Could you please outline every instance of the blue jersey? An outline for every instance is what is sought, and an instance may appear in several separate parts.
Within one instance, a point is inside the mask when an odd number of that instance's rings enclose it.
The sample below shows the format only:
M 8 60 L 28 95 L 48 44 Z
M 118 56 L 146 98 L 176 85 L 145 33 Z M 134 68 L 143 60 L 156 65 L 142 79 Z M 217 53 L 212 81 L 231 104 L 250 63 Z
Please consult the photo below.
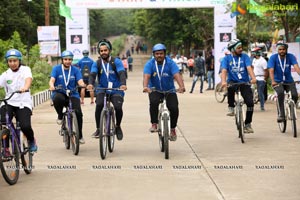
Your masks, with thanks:
M 78 61 L 77 65 L 80 69 L 81 73 L 83 71 L 85 66 L 87 66 L 89 70 L 90 73 L 92 66 L 94 63 L 94 62 L 91 58 L 87 57 L 84 57 Z M 88 80 L 88 77 L 85 78 L 83 77 L 84 80 Z
M 54 85 L 55 87 L 60 85 L 61 86 L 66 89 L 73 90 L 76 88 L 77 84 L 78 81 L 82 79 L 82 76 L 80 71 L 77 67 L 73 66 L 70 67 L 70 69 L 64 70 L 65 78 L 64 78 L 62 70 L 62 64 L 61 64 L 53 67 L 51 74 L 51 77 L 55 78 L 55 82 Z M 72 91 L 71 97 L 75 97 L 79 99 L 80 97 L 80 96 L 77 90 L 73 92 Z M 60 91 L 53 91 L 52 96 L 52 97 L 58 92 L 66 94 L 64 93 L 66 92 L 62 90 Z M 65 82 L 65 80 L 67 82 L 67 86 Z M 69 78 L 69 74 L 70 72 L 70 76 Z
M 98 87 L 101 88 L 108 88 L 108 82 L 111 82 L 112 84 L 112 88 L 118 88 L 121 86 L 121 82 L 120 81 L 117 73 L 121 71 L 125 71 L 124 67 L 121 60 L 117 58 L 114 58 L 114 63 L 116 67 L 116 71 L 114 70 L 113 69 L 110 63 L 107 63 L 103 62 L 104 66 L 101 64 L 100 69 L 100 73 L 97 64 L 97 62 L 93 62 L 95 63 L 92 65 L 91 73 L 96 73 L 98 76 Z M 107 93 L 114 94 L 118 93 L 124 96 L 124 91 L 116 91 L 112 90 L 114 91 L 107 91 Z M 102 63 L 101 61 L 99 62 Z
M 226 69 L 228 73 L 228 77 L 227 82 L 236 82 L 234 83 L 241 82 L 249 82 L 249 75 L 247 70 L 248 69 L 246 68 L 251 66 L 251 62 L 249 56 L 246 54 L 242 53 L 240 56 L 236 56 L 230 55 L 224 57 L 221 63 L 221 68 L 222 68 Z
M 297 64 L 297 61 L 294 55 L 289 53 L 287 53 L 286 58 L 286 61 L 285 61 L 285 59 L 280 59 L 280 57 L 278 57 L 278 53 L 271 56 L 268 62 L 267 68 L 269 69 L 272 68 L 274 69 L 274 78 L 275 82 L 279 83 L 283 82 L 287 83 L 291 83 L 294 82 L 291 72 L 291 67 L 296 64 Z M 283 62 L 286 62 L 285 67 Z M 284 68 L 284 72 L 283 74 L 283 70 Z
M 178 73 L 179 73 L 179 69 L 177 65 L 173 60 L 168 57 L 166 57 L 164 67 L 163 64 L 157 64 L 157 69 L 156 66 L 156 62 L 154 58 L 150 59 L 145 65 L 144 68 L 144 74 L 149 74 L 150 78 L 148 86 L 149 88 L 154 87 L 159 90 L 166 91 L 171 90 L 175 90 L 174 79 L 174 75 Z

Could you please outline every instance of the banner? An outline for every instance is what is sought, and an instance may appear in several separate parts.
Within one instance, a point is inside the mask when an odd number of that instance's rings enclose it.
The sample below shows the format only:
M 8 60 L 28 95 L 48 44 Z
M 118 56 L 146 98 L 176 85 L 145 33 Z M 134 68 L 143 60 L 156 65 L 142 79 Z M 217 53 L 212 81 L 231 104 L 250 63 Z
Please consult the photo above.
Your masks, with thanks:
M 59 56 L 60 54 L 60 45 L 59 30 L 59 26 L 38 26 L 37 31 L 38 41 L 40 48 L 40 55 L 44 57 L 48 55 L 55 56 Z

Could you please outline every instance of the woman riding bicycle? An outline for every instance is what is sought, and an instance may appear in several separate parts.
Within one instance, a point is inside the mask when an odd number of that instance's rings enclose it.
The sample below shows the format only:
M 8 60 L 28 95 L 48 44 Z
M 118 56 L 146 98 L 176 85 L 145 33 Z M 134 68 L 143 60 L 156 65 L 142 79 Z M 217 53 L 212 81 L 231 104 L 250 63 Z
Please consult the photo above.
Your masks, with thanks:
M 249 56 L 241 52 L 243 51 L 241 41 L 238 39 L 232 39 L 228 44 L 228 49 L 232 54 L 224 57 L 221 64 L 222 71 L 221 75 L 222 83 L 222 87 L 227 87 L 227 84 L 234 83 L 242 83 L 242 82 L 246 83 L 250 82 L 249 77 L 250 74 L 252 84 L 256 84 L 256 79 L 251 66 L 251 62 Z M 253 94 L 250 85 L 241 85 L 240 88 L 242 97 L 244 98 L 244 101 L 247 106 L 247 110 L 246 115 L 244 133 L 252 133 L 254 132 L 251 126 L 254 105 L 253 100 Z M 236 89 L 237 88 L 233 86 L 228 88 L 228 108 L 229 110 L 227 114 L 229 116 L 234 116 L 234 110 L 235 102 L 234 98 Z M 226 80 L 227 75 L 228 76 L 227 83 Z
M 161 44 L 154 45 L 152 50 L 154 58 L 152 58 L 145 64 L 144 69 L 143 92 L 149 93 L 150 109 L 150 113 L 151 121 L 152 125 L 149 132 L 153 132 L 157 131 L 158 115 L 158 110 L 159 104 L 164 95 L 156 91 L 151 92 L 151 88 L 154 87 L 158 90 L 164 91 L 168 91 L 174 89 L 173 93 L 168 94 L 166 101 L 167 102 L 167 106 L 170 112 L 171 122 L 171 136 L 170 140 L 174 142 L 177 138 L 175 129 L 177 125 L 178 115 L 179 117 L 178 100 L 177 95 L 175 91 L 174 79 L 176 80 L 179 86 L 178 92 L 183 93 L 185 92 L 185 86 L 176 63 L 170 58 L 166 56 L 166 49 L 165 45 Z
M 30 93 L 25 91 L 29 90 L 32 82 L 32 76 L 31 69 L 27 66 L 21 65 L 22 56 L 21 52 L 15 49 L 11 49 L 6 52 L 5 56 L 9 69 L 1 74 L 0 79 L 0 87 L 5 88 L 6 98 L 10 96 L 12 92 L 14 92 L 18 90 L 22 92 L 14 94 L 11 99 L 7 101 L 8 105 L 8 110 L 9 118 L 12 119 L 14 113 L 16 118 L 19 123 L 21 130 L 27 138 L 29 142 L 29 150 L 32 152 L 36 152 L 38 148 L 36 144 L 34 136 L 34 132 L 31 125 L 32 105 L 32 99 Z M 5 123 L 5 116 L 6 110 L 2 103 L 1 112 L 1 124 Z
M 300 73 L 300 69 L 298 65 L 297 61 L 294 55 L 289 53 L 287 53 L 288 45 L 289 44 L 282 43 L 277 43 L 276 45 L 278 53 L 272 55 L 269 59 L 267 69 L 268 67 L 270 77 L 272 82 L 272 85 L 277 94 L 280 111 L 279 115 L 277 119 L 278 122 L 282 122 L 285 120 L 284 115 L 285 117 L 284 110 L 284 90 L 288 91 L 290 90 L 292 94 L 292 99 L 293 99 L 295 103 L 297 103 L 298 97 L 298 95 L 295 84 L 293 79 L 291 70 L 292 66 L 293 66 L 295 70 L 299 75 Z M 278 83 L 292 83 L 289 85 L 282 85 Z
M 73 108 L 75 111 L 78 120 L 79 132 L 79 143 L 84 144 L 85 142 L 83 138 L 82 132 L 83 116 L 81 108 L 80 100 L 80 96 L 77 90 L 76 91 L 77 84 L 82 87 L 85 87 L 80 70 L 76 67 L 71 65 L 74 54 L 70 51 L 64 51 L 61 55 L 62 63 L 53 67 L 49 84 L 50 87 L 49 90 L 53 91 L 52 96 L 53 104 L 56 111 L 58 115 L 57 122 L 58 126 L 62 124 L 63 114 L 63 108 L 68 106 L 68 98 L 65 90 L 56 90 L 56 86 L 61 86 L 65 89 L 72 91 L 70 99 L 72 102 Z

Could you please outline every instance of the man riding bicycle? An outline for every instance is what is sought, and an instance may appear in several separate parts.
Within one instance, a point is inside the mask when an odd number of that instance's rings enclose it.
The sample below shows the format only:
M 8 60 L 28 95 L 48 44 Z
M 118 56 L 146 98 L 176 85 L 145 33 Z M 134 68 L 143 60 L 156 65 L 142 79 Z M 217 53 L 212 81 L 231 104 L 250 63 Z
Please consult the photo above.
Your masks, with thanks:
M 49 83 L 49 90 L 53 91 L 52 96 L 53 104 L 56 111 L 58 115 L 57 122 L 58 126 L 62 124 L 63 114 L 63 108 L 68 106 L 68 98 L 65 90 L 56 90 L 55 87 L 60 86 L 71 91 L 73 91 L 70 98 L 77 117 L 79 130 L 79 143 L 84 144 L 85 142 L 82 134 L 83 116 L 80 101 L 80 96 L 77 90 L 75 90 L 77 84 L 82 87 L 85 87 L 80 70 L 76 67 L 71 65 L 73 60 L 73 53 L 70 51 L 64 51 L 61 55 L 62 63 L 53 67 L 51 74 L 51 77 Z
M 281 43 L 277 43 L 276 45 L 277 51 L 278 53 L 272 55 L 269 60 L 267 68 L 268 68 L 270 77 L 272 82 L 272 85 L 277 94 L 278 98 L 279 107 L 280 107 L 279 115 L 277 119 L 278 122 L 282 122 L 285 120 L 284 115 L 285 117 L 284 106 L 284 91 L 291 91 L 293 102 L 297 103 L 298 98 L 298 94 L 296 88 L 292 75 L 291 71 L 292 65 L 298 74 L 300 74 L 300 69 L 298 65 L 297 61 L 294 55 L 290 53 L 287 53 L 288 45 L 289 44 Z M 282 85 L 278 83 L 292 83 L 289 85 Z
M 153 132 L 157 131 L 158 117 L 158 109 L 160 101 L 163 99 L 163 95 L 157 91 L 151 92 L 151 88 L 154 87 L 158 90 L 164 91 L 168 91 L 173 89 L 174 91 L 167 96 L 166 100 L 167 106 L 170 112 L 171 121 L 171 133 L 170 140 L 175 142 L 177 138 L 175 129 L 177 125 L 178 115 L 179 117 L 178 100 L 177 95 L 175 90 L 174 79 L 175 79 L 179 86 L 178 93 L 185 93 L 185 88 L 183 80 L 178 67 L 174 61 L 170 58 L 166 56 L 166 49 L 165 45 L 161 44 L 154 45 L 152 50 L 154 58 L 152 58 L 146 63 L 144 67 L 143 84 L 143 92 L 149 93 L 150 109 L 150 113 L 151 121 L 152 125 L 149 132 Z
M 88 90 L 93 90 L 93 86 L 95 82 L 96 77 L 98 77 L 98 88 L 119 88 L 120 90 L 105 91 L 110 94 L 110 99 L 114 107 L 116 114 L 116 135 L 118 140 L 122 140 L 123 134 L 121 127 L 121 123 L 123 115 L 123 109 L 122 109 L 124 98 L 124 90 L 127 90 L 126 81 L 126 75 L 124 67 L 121 60 L 117 58 L 111 56 L 112 46 L 109 40 L 104 39 L 99 41 L 97 46 L 98 52 L 100 56 L 97 62 L 93 64 L 90 75 L 89 80 Z M 96 96 L 96 108 L 95 113 L 96 127 L 96 131 L 92 135 L 92 137 L 98 138 L 100 133 L 99 134 L 99 129 L 100 117 L 104 104 L 104 96 L 106 93 L 100 89 Z
M 30 93 L 24 91 L 29 90 L 32 83 L 32 75 L 30 67 L 21 64 L 22 56 L 21 52 L 15 49 L 11 49 L 6 52 L 5 57 L 9 69 L 2 73 L 0 77 L 0 87 L 3 87 L 5 90 L 6 96 L 5 98 L 9 97 L 12 93 L 18 90 L 23 93 L 16 94 L 9 100 L 7 101 L 8 105 L 8 110 L 7 111 L 11 120 L 15 114 L 16 119 L 20 124 L 21 131 L 25 134 L 29 142 L 29 152 L 36 152 L 38 148 L 34 136 L 34 132 L 31 125 L 32 105 L 32 99 Z M 6 111 L 5 106 L 1 105 L 1 123 L 5 123 L 5 115 Z
M 231 51 L 231 55 L 225 56 L 221 64 L 222 71 L 221 74 L 222 87 L 227 87 L 228 84 L 237 83 L 246 83 L 250 82 L 249 75 L 250 75 L 252 84 L 256 84 L 256 79 L 251 66 L 251 62 L 249 57 L 247 54 L 243 53 L 242 44 L 239 39 L 232 39 L 228 44 L 228 50 Z M 252 133 L 254 132 L 251 126 L 254 105 L 253 98 L 253 94 L 250 85 L 244 84 L 238 87 L 240 87 L 241 94 L 247 107 L 246 115 L 244 133 Z M 235 99 L 235 92 L 237 88 L 234 86 L 230 86 L 232 87 L 228 87 L 228 106 L 229 112 L 228 110 L 227 116 L 234 116 Z M 226 83 L 226 75 L 228 78 Z

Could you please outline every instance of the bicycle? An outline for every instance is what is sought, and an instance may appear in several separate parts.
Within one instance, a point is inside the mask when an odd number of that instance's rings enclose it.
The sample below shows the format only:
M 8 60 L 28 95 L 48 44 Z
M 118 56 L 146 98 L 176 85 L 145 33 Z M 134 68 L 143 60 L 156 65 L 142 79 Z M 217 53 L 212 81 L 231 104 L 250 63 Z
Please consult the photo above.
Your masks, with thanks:
M 70 145 L 72 147 L 72 151 L 74 155 L 78 155 L 80 146 L 79 139 L 79 130 L 77 117 L 74 108 L 73 110 L 72 102 L 70 99 L 72 93 L 78 90 L 79 86 L 76 87 L 72 90 L 66 89 L 61 86 L 58 86 L 54 89 L 58 91 L 61 90 L 65 91 L 68 99 L 68 106 L 64 107 L 62 122 L 59 132 L 59 136 L 63 136 L 63 140 L 66 149 L 70 149 Z
M 108 147 L 109 152 L 112 153 L 114 149 L 115 138 L 116 132 L 116 126 L 115 111 L 113 106 L 110 100 L 110 93 L 107 93 L 107 91 L 111 91 L 113 90 L 118 91 L 122 89 L 116 88 L 97 88 L 97 90 L 101 90 L 105 93 L 104 98 L 104 105 L 100 115 L 99 132 L 99 145 L 100 155 L 102 159 L 106 159 L 107 149 Z
M 222 86 L 221 82 L 217 84 L 215 88 L 215 98 L 217 102 L 221 103 L 225 102 L 224 101 L 227 96 L 227 88 L 223 87 Z M 253 100 L 254 104 L 256 104 L 260 101 L 259 100 L 257 88 L 255 85 L 251 85 L 251 87 L 253 94 Z
M 228 87 L 236 86 L 236 92 L 235 90 L 236 95 L 235 102 L 235 121 L 239 135 L 239 139 L 240 138 L 242 143 L 246 142 L 245 141 L 245 131 L 244 133 L 245 122 L 244 122 L 246 110 L 246 106 L 245 106 L 243 97 L 242 97 L 240 89 L 241 85 L 246 85 L 250 83 L 242 82 L 240 83 L 230 83 Z
M 291 120 L 292 131 L 295 138 L 296 136 L 297 138 L 297 128 L 296 124 L 297 116 L 296 109 L 296 105 L 292 98 L 291 90 L 287 91 L 289 92 L 285 92 L 284 103 L 284 108 L 285 112 L 284 119 L 283 121 L 278 122 L 279 130 L 283 133 L 285 133 L 286 132 L 287 120 Z M 288 86 L 295 83 L 287 84 L 289 83 L 281 83 L 276 86 L 272 87 L 274 88 L 280 86 L 278 85 L 286 86 L 284 85 Z M 280 112 L 279 103 L 277 99 L 276 103 L 278 116 L 279 116 Z
M 159 140 L 159 144 L 161 152 L 164 152 L 164 155 L 165 159 L 169 159 L 169 144 L 171 128 L 170 121 L 170 113 L 167 107 L 166 99 L 167 99 L 168 94 L 172 93 L 177 90 L 172 89 L 167 91 L 161 91 L 154 88 L 151 88 L 152 92 L 154 91 L 163 94 L 163 99 L 160 103 L 159 105 L 158 120 L 158 124 L 157 129 Z
M 32 171 L 33 165 L 33 157 L 34 153 L 29 151 L 29 142 L 22 132 L 19 125 L 19 121 L 15 121 L 15 125 L 10 118 L 9 120 L 9 115 L 7 111 L 8 105 L 7 101 L 16 93 L 23 93 L 20 91 L 14 91 L 9 97 L 4 99 L 0 99 L 0 102 L 4 102 L 4 105 L 6 110 L 5 117 L 5 121 L 6 121 L 5 125 L 1 124 L 0 130 L 1 128 L 0 136 L 1 134 L 0 145 L 0 164 L 1 172 L 5 180 L 8 184 L 13 185 L 17 183 L 19 177 L 20 161 L 21 156 L 21 161 L 22 167 L 26 174 L 30 174 Z M 24 92 L 30 92 L 28 90 Z

